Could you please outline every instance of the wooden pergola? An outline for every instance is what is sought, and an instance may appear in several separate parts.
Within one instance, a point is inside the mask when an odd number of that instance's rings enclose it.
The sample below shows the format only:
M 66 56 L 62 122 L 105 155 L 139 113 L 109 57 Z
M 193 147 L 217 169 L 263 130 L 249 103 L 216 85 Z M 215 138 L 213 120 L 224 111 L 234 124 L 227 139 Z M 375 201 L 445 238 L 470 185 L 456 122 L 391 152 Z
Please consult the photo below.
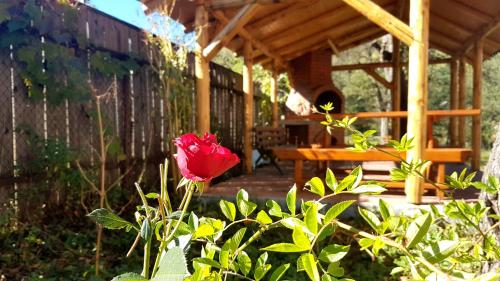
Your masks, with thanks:
M 274 79 L 272 84 L 273 126 L 278 126 L 277 74 L 290 71 L 290 61 L 309 52 L 329 48 L 337 53 L 373 40 L 385 34 L 392 34 L 394 41 L 392 62 L 332 67 L 332 71 L 358 69 L 364 70 L 392 91 L 393 111 L 400 111 L 401 90 L 399 69 L 404 65 L 399 54 L 400 42 L 409 46 L 407 134 L 414 139 L 415 145 L 407 154 L 407 160 L 423 159 L 426 145 L 427 123 L 429 48 L 435 48 L 451 56 L 445 62 L 451 65 L 451 110 L 465 109 L 466 86 L 465 82 L 466 64 L 473 64 L 473 90 L 472 107 L 477 110 L 481 108 L 482 68 L 483 60 L 500 51 L 500 5 L 497 0 L 272 0 L 142 0 L 150 10 L 161 9 L 171 11 L 171 16 L 190 29 L 198 32 L 198 44 L 196 52 L 197 102 L 197 133 L 210 132 L 209 63 L 224 46 L 243 56 L 245 62 L 243 71 L 246 108 L 245 113 L 244 151 L 246 172 L 251 172 L 253 113 L 253 97 L 252 66 L 256 63 L 272 71 Z M 479 166 L 481 141 L 481 115 L 473 115 L 472 140 L 473 156 L 472 165 L 476 170 Z M 420 203 L 422 194 L 422 182 L 416 178 L 409 178 L 405 190 L 409 202 Z M 464 126 L 458 126 L 462 117 L 453 117 L 450 128 L 452 144 L 461 145 L 465 143 Z M 392 67 L 394 75 L 392 81 L 388 81 L 373 70 L 380 67 Z M 399 131 L 399 119 L 394 119 L 394 132 Z

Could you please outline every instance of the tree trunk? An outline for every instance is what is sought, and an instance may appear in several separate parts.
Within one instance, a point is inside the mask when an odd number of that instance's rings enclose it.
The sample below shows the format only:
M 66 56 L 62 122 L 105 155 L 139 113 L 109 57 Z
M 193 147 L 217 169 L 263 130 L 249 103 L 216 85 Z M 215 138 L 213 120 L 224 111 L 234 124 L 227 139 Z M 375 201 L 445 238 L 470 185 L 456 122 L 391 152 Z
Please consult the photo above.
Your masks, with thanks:
M 500 177 L 500 122 L 497 126 L 496 136 L 496 140 L 494 144 L 487 164 L 484 170 L 483 178 L 483 182 L 487 182 L 488 176 Z M 481 192 L 480 197 L 485 203 L 487 207 L 490 207 L 489 214 L 500 215 L 500 205 L 499 194 L 490 195 L 484 192 Z M 495 261 L 497 262 L 484 263 L 482 269 L 483 273 L 495 271 L 500 268 L 500 261 Z M 498 222 L 498 220 L 491 218 L 486 217 L 483 221 L 482 226 L 483 231 L 487 230 L 496 223 Z M 493 232 L 496 238 L 497 244 L 500 244 L 500 229 L 497 227 Z

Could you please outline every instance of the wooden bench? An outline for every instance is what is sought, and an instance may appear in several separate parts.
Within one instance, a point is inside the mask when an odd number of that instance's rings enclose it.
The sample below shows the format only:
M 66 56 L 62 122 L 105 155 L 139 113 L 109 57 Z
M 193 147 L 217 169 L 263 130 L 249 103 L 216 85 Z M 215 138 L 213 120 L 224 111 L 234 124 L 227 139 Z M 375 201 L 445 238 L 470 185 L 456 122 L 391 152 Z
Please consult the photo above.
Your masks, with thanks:
M 279 160 L 291 160 L 295 161 L 295 182 L 300 188 L 304 184 L 302 171 L 304 160 L 315 161 L 387 161 L 399 162 L 399 159 L 378 150 L 372 150 L 365 152 L 356 152 L 346 148 L 307 148 L 285 147 L 274 147 L 273 151 Z M 437 166 L 437 173 L 435 181 L 441 183 L 445 181 L 445 163 L 464 163 L 472 154 L 471 149 L 457 148 L 430 148 L 425 151 L 425 159 L 430 161 Z M 406 157 L 406 153 L 401 153 L 393 148 L 383 147 L 384 151 L 390 152 L 392 154 L 399 154 L 404 160 Z M 387 182 L 387 188 L 404 188 L 404 183 L 392 182 Z M 435 189 L 435 187 L 429 184 L 424 184 L 425 189 Z M 440 198 L 444 197 L 443 191 L 436 190 L 437 194 Z

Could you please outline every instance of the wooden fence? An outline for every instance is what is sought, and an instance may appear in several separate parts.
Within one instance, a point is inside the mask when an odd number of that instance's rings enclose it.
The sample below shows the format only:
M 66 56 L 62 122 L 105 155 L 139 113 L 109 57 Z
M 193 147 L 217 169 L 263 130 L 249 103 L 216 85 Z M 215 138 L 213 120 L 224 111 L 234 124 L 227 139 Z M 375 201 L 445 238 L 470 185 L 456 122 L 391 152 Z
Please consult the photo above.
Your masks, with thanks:
M 22 128 L 29 128 L 37 135 L 46 140 L 57 140 L 76 150 L 81 161 L 93 165 L 96 161 L 95 151 L 98 145 L 91 104 L 87 103 L 65 101 L 61 105 L 53 106 L 45 100 L 35 102 L 28 97 L 26 88 L 19 75 L 19 66 L 15 59 L 14 50 L 0 52 L 0 202 L 12 198 L 13 191 L 26 184 L 26 179 L 17 175 L 18 168 L 33 160 L 34 156 L 30 148 L 28 135 L 18 130 Z M 103 110 L 107 122 L 121 141 L 122 162 L 135 162 L 148 161 L 157 172 L 157 166 L 171 151 L 171 141 L 168 137 L 168 120 L 177 116 L 167 116 L 169 103 L 165 99 L 157 78 L 148 63 L 143 63 L 139 69 L 121 78 L 114 76 L 106 77 L 92 71 L 89 64 L 89 78 L 92 84 L 99 92 L 110 91 L 109 97 L 103 105 Z M 211 102 L 212 130 L 217 133 L 221 143 L 242 156 L 244 109 L 241 75 L 215 64 L 211 64 Z M 132 54 L 146 57 L 152 48 L 145 39 L 144 31 L 81 4 L 78 14 L 80 33 L 86 35 L 89 41 L 95 48 L 126 56 Z M 190 54 L 185 76 L 191 100 L 195 100 L 195 86 L 193 56 Z M 192 117 L 188 122 L 186 130 L 193 130 L 196 110 L 194 101 L 191 111 L 183 114 Z M 240 168 L 235 168 L 232 173 L 238 175 Z M 118 160 L 111 164 L 118 167 Z

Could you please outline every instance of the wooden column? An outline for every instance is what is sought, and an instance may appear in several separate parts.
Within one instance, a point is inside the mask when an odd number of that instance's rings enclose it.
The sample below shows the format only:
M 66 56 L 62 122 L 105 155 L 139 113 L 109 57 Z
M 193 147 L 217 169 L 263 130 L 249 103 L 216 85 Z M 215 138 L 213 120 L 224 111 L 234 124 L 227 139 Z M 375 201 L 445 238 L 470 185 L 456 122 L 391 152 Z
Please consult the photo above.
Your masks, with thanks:
M 456 58 L 452 58 L 450 65 L 450 110 L 454 110 L 458 109 L 459 105 L 459 63 Z M 450 121 L 449 131 L 450 139 L 450 145 L 454 147 L 458 146 L 458 137 L 459 125 L 458 121 L 459 121 L 457 117 L 452 117 Z
M 400 46 L 400 42 L 394 35 L 392 38 L 393 42 L 392 59 L 392 71 L 393 71 L 391 95 L 392 101 L 392 111 L 401 111 L 401 67 Z M 400 138 L 401 118 L 392 118 L 392 139 L 399 140 Z
M 274 128 L 278 128 L 279 121 L 278 94 L 278 73 L 275 71 L 273 71 L 271 79 L 270 88 L 270 97 L 272 105 L 272 127 Z
M 473 66 L 473 90 L 472 105 L 473 109 L 481 109 L 482 95 L 482 77 L 483 55 L 483 45 L 482 41 L 478 41 L 475 46 L 475 50 Z M 472 148 L 473 152 L 471 165 L 473 170 L 478 170 L 480 167 L 481 138 L 481 114 L 473 117 L 472 128 Z
M 415 161 L 423 158 L 426 141 L 427 117 L 426 119 L 428 88 L 428 49 L 429 27 L 429 13 L 430 11 L 429 0 L 412 0 L 410 3 L 410 27 L 413 33 L 414 39 L 409 48 L 409 73 L 408 96 L 408 125 L 407 123 L 408 136 L 413 139 L 413 146 L 407 153 L 407 161 Z M 414 203 L 421 203 L 422 199 L 423 188 L 421 179 L 415 176 L 410 176 L 406 181 L 405 186 L 405 190 L 407 201 Z
M 202 54 L 203 50 L 208 44 L 208 13 L 205 7 L 201 4 L 197 6 L 196 11 L 195 25 L 198 33 L 198 45 L 195 51 L 195 65 L 196 87 L 196 127 L 198 135 L 210 132 L 210 84 L 209 61 L 204 58 Z
M 465 101 L 467 88 L 466 73 L 466 63 L 464 58 L 461 58 L 459 62 L 459 67 L 458 88 L 459 86 L 458 95 L 458 109 L 465 109 Z M 463 148 L 465 145 L 465 117 L 459 117 L 459 123 L 458 134 L 458 146 Z
M 245 95 L 244 101 L 245 103 L 245 107 L 244 114 L 245 118 L 244 125 L 244 157 L 245 155 L 244 169 L 246 174 L 251 174 L 253 171 L 253 163 L 252 159 L 253 141 L 254 109 L 253 82 L 252 67 L 253 69 L 252 52 L 252 47 L 250 41 L 245 41 L 244 50 L 243 82 L 243 91 Z

